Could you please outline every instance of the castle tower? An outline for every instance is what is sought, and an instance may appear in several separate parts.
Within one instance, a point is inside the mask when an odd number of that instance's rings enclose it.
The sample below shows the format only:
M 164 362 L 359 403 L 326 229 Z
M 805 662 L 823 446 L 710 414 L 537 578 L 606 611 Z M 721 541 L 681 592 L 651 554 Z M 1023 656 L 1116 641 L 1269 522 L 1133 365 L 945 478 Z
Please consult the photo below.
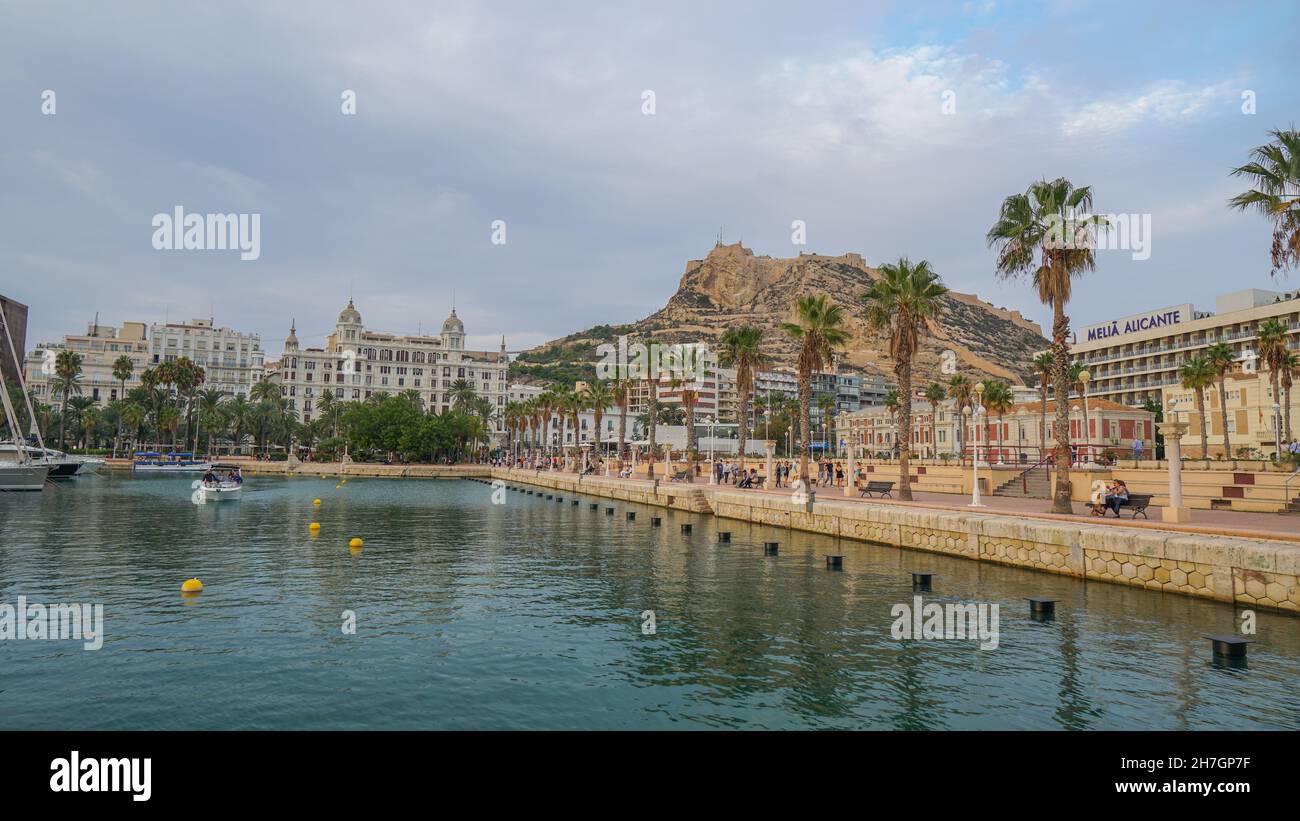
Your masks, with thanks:
M 449 317 L 444 321 L 440 336 L 443 347 L 448 350 L 463 350 L 465 333 L 463 324 L 457 316 L 454 307 Z

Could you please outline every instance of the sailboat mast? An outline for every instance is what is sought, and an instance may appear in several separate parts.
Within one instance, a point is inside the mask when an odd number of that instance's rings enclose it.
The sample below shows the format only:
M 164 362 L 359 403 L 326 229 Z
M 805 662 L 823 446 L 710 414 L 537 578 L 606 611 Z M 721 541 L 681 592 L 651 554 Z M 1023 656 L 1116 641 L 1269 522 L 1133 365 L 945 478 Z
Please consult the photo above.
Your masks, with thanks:
M 22 377 L 23 360 L 18 358 L 10 331 L 2 312 L 0 312 L 0 327 L 4 328 L 7 345 L 15 363 L 18 382 L 31 422 L 31 429 L 35 432 L 39 446 L 44 454 L 45 445 L 28 391 Z M 25 438 L 16 424 L 16 418 L 11 423 L 16 446 L 20 440 Z M 7 402 L 7 389 L 5 393 Z

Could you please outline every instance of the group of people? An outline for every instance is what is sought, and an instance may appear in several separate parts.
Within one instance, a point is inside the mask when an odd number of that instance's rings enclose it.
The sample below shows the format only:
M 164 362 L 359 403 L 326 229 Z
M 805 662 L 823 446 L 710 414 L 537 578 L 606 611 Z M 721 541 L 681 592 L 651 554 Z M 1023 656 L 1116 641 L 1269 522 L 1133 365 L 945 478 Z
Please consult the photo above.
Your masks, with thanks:
M 1102 494 L 1091 503 L 1091 511 L 1090 515 L 1104 517 L 1107 510 L 1113 511 L 1118 518 L 1120 514 L 1120 509 L 1130 496 L 1126 483 L 1122 480 L 1116 479 L 1106 489 L 1104 494 Z

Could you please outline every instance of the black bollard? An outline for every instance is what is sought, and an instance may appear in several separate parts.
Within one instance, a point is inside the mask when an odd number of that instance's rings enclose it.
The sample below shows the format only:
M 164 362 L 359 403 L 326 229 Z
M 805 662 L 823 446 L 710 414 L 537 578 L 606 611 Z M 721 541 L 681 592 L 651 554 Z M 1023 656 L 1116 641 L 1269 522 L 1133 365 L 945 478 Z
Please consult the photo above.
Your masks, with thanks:
M 660 527 L 662 523 L 661 517 L 652 517 L 651 521 L 652 527 Z
M 599 506 L 598 503 L 591 503 L 589 509 L 593 511 L 597 510 Z
M 932 579 L 936 574 L 927 572 L 911 572 L 913 590 L 927 592 L 932 589 Z
M 728 531 L 719 531 L 718 534 L 718 540 L 721 542 L 731 542 L 731 533 Z
M 1044 617 L 1050 617 L 1054 615 L 1054 607 L 1057 600 L 1041 597 L 1029 597 L 1031 615 L 1032 614 Z
M 770 556 L 774 556 L 778 554 L 779 542 L 773 541 L 764 542 L 764 555 Z
M 573 500 L 572 502 L 572 506 L 579 506 L 580 503 L 579 500 Z
M 1231 634 L 1207 634 L 1203 636 L 1212 642 L 1212 651 L 1215 656 L 1221 656 L 1233 659 L 1244 659 L 1247 654 L 1248 645 L 1255 641 Z
M 629 510 L 626 514 L 626 520 L 631 521 L 635 520 L 636 516 L 636 513 Z
M 606 510 L 606 515 L 608 516 L 612 516 L 614 512 L 614 508 L 612 507 L 607 507 Z
M 826 555 L 826 564 L 828 569 L 842 569 L 843 565 L 843 555 Z
M 692 532 L 692 524 L 687 523 L 681 525 L 681 533 L 688 534 Z

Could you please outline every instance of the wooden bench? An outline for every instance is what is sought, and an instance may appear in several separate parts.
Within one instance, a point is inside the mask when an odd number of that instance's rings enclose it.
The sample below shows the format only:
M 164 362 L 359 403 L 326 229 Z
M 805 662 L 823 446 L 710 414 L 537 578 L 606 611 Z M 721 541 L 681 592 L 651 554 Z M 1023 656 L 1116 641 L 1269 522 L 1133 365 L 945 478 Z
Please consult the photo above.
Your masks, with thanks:
M 1133 512 L 1131 518 L 1135 518 L 1140 513 L 1144 518 L 1148 518 L 1146 511 L 1154 495 L 1150 494 L 1146 494 L 1130 493 L 1128 498 L 1121 501 L 1120 508 L 1131 508 Z
M 879 494 L 880 498 L 887 497 L 892 498 L 891 492 L 895 482 L 889 481 L 869 481 L 866 486 L 860 493 L 860 498 L 872 498 L 872 494 Z
M 674 471 L 669 481 L 681 482 L 685 481 L 689 473 L 689 469 L 685 469 L 678 471 Z

